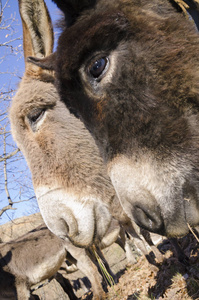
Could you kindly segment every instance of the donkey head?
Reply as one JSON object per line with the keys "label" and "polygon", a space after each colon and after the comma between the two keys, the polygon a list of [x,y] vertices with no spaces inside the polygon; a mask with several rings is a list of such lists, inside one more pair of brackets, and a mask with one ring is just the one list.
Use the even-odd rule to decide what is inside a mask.
{"label": "donkey head", "polygon": [[[17,92],[13,99],[10,111],[10,119],[13,136],[24,155],[31,171],[35,191],[40,209],[45,222],[51,231],[61,237],[68,237],[75,244],[83,247],[101,239],[108,229],[111,218],[108,208],[108,204],[116,194],[106,173],[106,169],[99,155],[98,150],[93,139],[80,121],[70,114],[64,104],[60,101],[54,85],[53,72],[43,70],[39,67],[26,62],[26,70]],[[50,19],[44,1],[19,0],[20,12],[23,24],[25,61],[27,56],[44,57],[52,53],[53,41],[53,33]]]}
{"label": "donkey head", "polygon": [[[199,101],[199,62],[198,58],[199,44],[199,38],[192,23],[186,20],[172,5],[171,1],[159,0],[127,1],[117,0],[111,1],[99,0],[86,10],[80,11],[72,26],[66,28],[60,36],[56,53],[53,59],[31,61],[41,66],[55,69],[58,90],[62,100],[70,110],[80,117],[93,135],[108,166],[109,175],[127,214],[141,226],[151,231],[172,236],[179,236],[188,233],[187,223],[193,226],[199,223],[199,117],[198,113]],[[67,7],[69,1],[63,1],[63,11],[68,14]]]}

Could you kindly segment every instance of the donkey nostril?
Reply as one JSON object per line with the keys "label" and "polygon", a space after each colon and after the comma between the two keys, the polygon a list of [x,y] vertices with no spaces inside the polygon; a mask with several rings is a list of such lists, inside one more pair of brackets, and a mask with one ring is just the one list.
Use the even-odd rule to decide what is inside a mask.
{"label": "donkey nostril", "polygon": [[64,219],[61,219],[61,223],[62,225],[61,226],[63,230],[63,231],[68,237],[69,233],[69,226]]}
{"label": "donkey nostril", "polygon": [[64,234],[66,236],[70,238],[74,237],[74,236],[78,235],[78,224],[76,219],[72,213],[71,210],[67,209],[65,212],[65,213],[64,217],[60,219],[60,222],[61,230]]}
{"label": "donkey nostril", "polygon": [[155,208],[150,209],[143,207],[145,208],[139,207],[141,206],[136,206],[135,208],[134,206],[133,214],[135,221],[139,226],[144,228],[152,232],[157,232],[155,233],[163,234],[165,230],[164,229],[164,225],[162,217],[159,209],[157,208],[153,209]]}

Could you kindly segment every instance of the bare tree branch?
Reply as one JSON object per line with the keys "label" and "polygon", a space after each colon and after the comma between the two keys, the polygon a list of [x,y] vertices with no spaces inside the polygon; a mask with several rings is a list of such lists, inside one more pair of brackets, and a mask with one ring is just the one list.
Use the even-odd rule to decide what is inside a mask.
{"label": "bare tree branch", "polygon": [[12,205],[8,205],[4,207],[0,210],[0,218],[3,214],[3,213],[7,211],[8,210],[15,210],[18,208],[13,208]]}
{"label": "bare tree branch", "polygon": [[6,134],[4,134],[4,155],[3,153],[4,157],[4,176],[5,186],[5,190],[9,204],[12,208],[13,203],[11,199],[10,194],[8,189],[8,185],[7,170],[7,159],[5,158],[6,156]]}
{"label": "bare tree branch", "polygon": [[12,152],[7,155],[5,155],[2,157],[0,157],[0,162],[4,161],[16,155],[20,150],[18,147],[16,150]]}
{"label": "bare tree branch", "polygon": [[[0,72],[1,79],[0,96],[0,200],[0,211],[1,223],[5,218],[1,216],[5,213],[5,217],[9,219],[11,215],[9,211],[17,210],[15,205],[35,199],[34,191],[32,185],[30,173],[20,152],[14,143],[11,136],[9,120],[8,119],[8,109],[11,99],[14,95],[18,78],[21,79],[20,74],[18,74],[17,65],[6,64],[6,60],[12,59],[11,56],[15,56],[17,61],[22,58],[23,49],[22,44],[22,36],[21,32],[17,32],[18,21],[16,17],[18,13],[13,11],[12,6],[12,1],[8,0],[0,1],[0,29],[1,33],[0,46],[1,51],[0,58],[0,65],[2,66]],[[9,19],[4,16],[9,14],[10,10],[10,15]]]}

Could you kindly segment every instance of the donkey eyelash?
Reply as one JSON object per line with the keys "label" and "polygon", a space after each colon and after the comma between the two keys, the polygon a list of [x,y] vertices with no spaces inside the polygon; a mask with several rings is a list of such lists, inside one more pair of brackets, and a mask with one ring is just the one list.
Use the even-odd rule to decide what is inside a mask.
{"label": "donkey eyelash", "polygon": [[27,117],[28,117],[29,121],[32,123],[34,123],[38,121],[42,118],[43,115],[46,110],[47,109],[40,108],[42,109],[35,108],[37,109],[34,109],[29,113]]}
{"label": "donkey eyelash", "polygon": [[30,125],[33,132],[36,132],[41,124],[42,123],[43,123],[45,112],[46,114],[46,108],[34,108],[27,116],[28,122]]}

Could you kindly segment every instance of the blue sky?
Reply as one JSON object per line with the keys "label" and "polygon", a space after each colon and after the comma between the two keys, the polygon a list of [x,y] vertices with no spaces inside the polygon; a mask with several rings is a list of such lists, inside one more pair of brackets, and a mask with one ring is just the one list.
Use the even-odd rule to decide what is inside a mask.
{"label": "blue sky", "polygon": [[[22,28],[21,21],[18,9],[18,0],[1,0],[3,8],[6,5],[3,15],[3,19],[0,25],[1,30],[0,31],[0,115],[6,110],[9,105],[10,101],[14,94],[18,84],[24,72],[23,44],[22,37]],[[10,165],[8,181],[11,194],[11,198],[15,201],[24,200],[33,195],[33,189],[31,185],[31,176],[25,162],[21,157],[21,153],[19,155],[20,160],[16,159],[13,159]],[[22,202],[13,206],[18,209],[16,210],[8,211],[0,217],[0,225],[14,218],[34,213],[37,209],[35,201]],[[46,2],[54,25],[59,16],[59,12],[55,4],[48,0]],[[4,188],[3,180],[1,177],[0,190],[0,209],[6,205],[7,205],[7,200]],[[16,146],[10,135],[7,139],[7,147],[6,151],[7,153],[13,150]],[[3,145],[2,138],[1,136],[0,145],[0,157],[3,152]],[[24,181],[24,187],[20,187],[20,180]],[[14,92],[9,93],[7,98],[5,96],[10,89]],[[55,33],[55,41],[56,41],[59,33]],[[9,40],[15,40],[10,43],[6,44]],[[9,129],[9,124],[7,124],[6,130]],[[9,29],[4,28],[9,24]],[[12,18],[15,20],[11,23]],[[1,122],[0,127],[3,126]],[[2,176],[1,172],[0,176]]]}
{"label": "blue sky", "polygon": [[[16,0],[10,0],[8,3],[7,7],[4,12],[3,16],[5,20],[7,20],[14,17],[16,20],[13,25],[13,29],[17,32],[16,33],[13,37],[14,38],[18,38],[20,39],[12,43],[13,48],[14,46],[20,46],[22,52],[22,28],[21,21],[18,9],[18,1]],[[14,55],[9,55],[6,59],[1,65],[1,71],[10,71],[10,73],[17,72],[21,76],[23,75],[24,69],[24,61],[22,56],[18,56],[17,59]],[[48,0],[46,1],[53,23],[54,24],[59,17],[59,12],[56,6],[52,1]],[[3,83],[6,82],[7,85],[9,83],[16,86],[16,82],[19,81],[12,78],[14,77],[6,76],[6,74],[3,78]],[[0,33],[0,43],[3,43],[10,39],[7,35],[8,32],[5,32],[5,34]],[[0,57],[2,57],[5,50],[5,48],[4,47],[0,47]],[[8,0],[2,0],[2,1],[3,7],[7,1]],[[2,86],[2,82],[1,80],[1,84]],[[2,76],[1,79],[2,81]]]}

